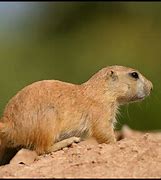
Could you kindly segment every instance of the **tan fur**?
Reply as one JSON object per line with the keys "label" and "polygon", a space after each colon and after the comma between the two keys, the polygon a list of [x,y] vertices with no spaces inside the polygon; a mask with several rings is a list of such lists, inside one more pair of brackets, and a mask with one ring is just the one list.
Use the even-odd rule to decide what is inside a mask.
{"label": "tan fur", "polygon": [[[39,154],[45,153],[49,152],[52,145],[70,137],[80,137],[81,139],[85,139],[89,137],[93,137],[100,143],[108,143],[115,142],[115,139],[113,125],[114,124],[119,105],[139,100],[143,97],[136,96],[139,94],[144,94],[144,97],[148,96],[152,87],[152,83],[137,71],[131,68],[120,66],[110,66],[102,69],[91,77],[88,81],[80,85],[76,85],[55,80],[45,80],[33,83],[20,91],[10,100],[5,109],[0,124],[0,136],[6,147],[23,147],[34,150]],[[144,86],[137,85],[139,80],[136,80],[129,76],[129,73],[134,71],[138,72]],[[142,87],[143,92],[139,93],[138,87]]]}

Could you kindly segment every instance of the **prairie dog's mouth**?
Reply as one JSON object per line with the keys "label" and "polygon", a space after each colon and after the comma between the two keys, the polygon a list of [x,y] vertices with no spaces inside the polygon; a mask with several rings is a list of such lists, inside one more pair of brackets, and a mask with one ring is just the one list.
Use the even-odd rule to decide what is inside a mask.
{"label": "prairie dog's mouth", "polygon": [[134,96],[132,97],[127,99],[127,101],[119,101],[120,105],[123,105],[129,103],[138,102],[144,100],[144,98],[147,96],[143,96],[137,97],[139,96]]}
{"label": "prairie dog's mouth", "polygon": [[141,95],[143,96],[137,96],[138,99],[143,99],[147,96],[145,95]]}
{"label": "prairie dog's mouth", "polygon": [[146,97],[144,96],[143,97],[139,97],[136,99],[141,100],[142,100]]}
{"label": "prairie dog's mouth", "polygon": [[146,96],[135,96],[131,98],[130,101],[134,102],[135,101],[139,101],[143,100]]}

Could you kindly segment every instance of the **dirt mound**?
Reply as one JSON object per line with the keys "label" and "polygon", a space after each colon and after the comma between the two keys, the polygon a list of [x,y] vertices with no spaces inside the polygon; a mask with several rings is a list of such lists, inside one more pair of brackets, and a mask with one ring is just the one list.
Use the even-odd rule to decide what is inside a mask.
{"label": "dirt mound", "polygon": [[67,178],[81,178],[88,177],[95,178],[128,177],[132,178],[133,177],[153,177],[161,178],[161,133],[142,133],[131,131],[126,131],[128,132],[120,135],[124,138],[120,140],[115,144],[98,144],[95,142],[88,143],[85,141],[77,144],[73,144],[72,146],[56,152],[47,155],[41,156],[35,161],[29,165],[21,164],[8,164],[0,167],[0,178],[10,177],[14,178],[21,177],[29,178],[34,177]]}

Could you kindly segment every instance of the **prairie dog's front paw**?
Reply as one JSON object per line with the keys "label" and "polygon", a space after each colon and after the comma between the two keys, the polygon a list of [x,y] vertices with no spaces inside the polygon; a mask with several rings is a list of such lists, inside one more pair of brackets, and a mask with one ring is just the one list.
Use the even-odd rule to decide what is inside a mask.
{"label": "prairie dog's front paw", "polygon": [[74,143],[78,143],[82,140],[81,139],[80,137],[74,137],[72,138],[73,142]]}

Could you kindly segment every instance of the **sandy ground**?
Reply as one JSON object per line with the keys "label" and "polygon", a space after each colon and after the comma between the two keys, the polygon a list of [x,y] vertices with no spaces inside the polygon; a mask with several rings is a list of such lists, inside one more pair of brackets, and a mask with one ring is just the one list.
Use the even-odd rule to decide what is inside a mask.
{"label": "sandy ground", "polygon": [[6,165],[0,166],[0,178],[23,178],[62,178],[114,178],[118,177],[122,178],[126,177],[131,178],[161,178],[161,132],[151,133],[153,132],[144,133],[128,130],[118,134],[118,140],[116,144],[98,144],[94,141],[88,142],[86,141],[75,144],[75,143],[68,147],[56,152],[47,155],[39,156],[38,159],[31,163],[30,164],[12,163]]}

